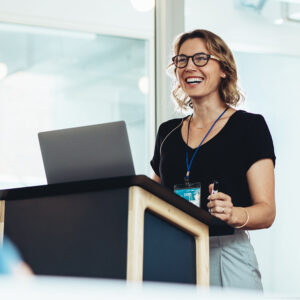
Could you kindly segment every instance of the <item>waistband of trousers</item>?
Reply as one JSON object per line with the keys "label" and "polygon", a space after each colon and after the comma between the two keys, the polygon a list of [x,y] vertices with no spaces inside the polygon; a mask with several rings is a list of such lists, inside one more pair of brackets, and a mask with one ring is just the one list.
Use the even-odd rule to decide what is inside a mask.
{"label": "waistband of trousers", "polygon": [[242,242],[249,242],[249,239],[247,233],[246,234],[245,230],[239,229],[235,229],[235,230],[234,234],[221,236],[214,236],[209,238],[210,248],[223,247],[233,243]]}

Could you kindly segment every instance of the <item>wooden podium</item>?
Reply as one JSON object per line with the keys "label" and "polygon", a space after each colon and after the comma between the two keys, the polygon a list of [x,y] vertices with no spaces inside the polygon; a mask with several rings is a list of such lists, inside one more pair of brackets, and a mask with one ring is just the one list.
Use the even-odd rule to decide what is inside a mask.
{"label": "wooden podium", "polygon": [[130,176],[125,177],[20,188],[0,191],[0,241],[3,236],[3,223],[5,233],[17,245],[25,260],[31,267],[35,274],[111,278],[139,281],[144,280],[189,283],[205,286],[209,286],[209,236],[232,234],[234,229],[225,223],[183,199],[145,176]]}

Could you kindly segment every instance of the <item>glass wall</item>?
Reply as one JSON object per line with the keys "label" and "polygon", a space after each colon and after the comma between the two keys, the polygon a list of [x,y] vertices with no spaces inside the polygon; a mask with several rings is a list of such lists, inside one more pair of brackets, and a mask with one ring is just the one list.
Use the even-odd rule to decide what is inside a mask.
{"label": "glass wall", "polygon": [[[298,282],[300,259],[299,253],[300,247],[297,230],[298,211],[300,207],[298,199],[295,195],[298,184],[298,173],[300,145],[298,130],[299,112],[300,108],[299,99],[300,37],[300,23],[288,21],[283,18],[280,1],[238,1],[226,0],[221,2],[215,0],[211,1],[185,0],[185,24],[186,30],[202,28],[210,30],[221,36],[229,45],[233,51],[238,67],[240,84],[246,95],[246,101],[240,108],[252,112],[262,114],[265,118],[272,134],[277,158],[275,171],[276,175],[276,187],[277,219],[270,229],[250,232],[252,242],[256,251],[262,275],[263,284],[266,292],[274,292],[288,294],[299,294],[300,290]],[[290,8],[296,10],[296,5]]]}
{"label": "glass wall", "polygon": [[0,127],[0,188],[42,184],[46,182],[37,136],[37,132],[109,122],[120,120],[126,121],[136,172],[146,174],[150,172],[149,159],[153,146],[148,142],[153,130],[150,110],[155,106],[151,94],[151,85],[153,69],[151,41],[147,38],[135,38],[115,35],[108,35],[66,30],[53,29],[34,26],[0,23],[0,37],[1,41],[0,54],[0,105],[1,110]]}

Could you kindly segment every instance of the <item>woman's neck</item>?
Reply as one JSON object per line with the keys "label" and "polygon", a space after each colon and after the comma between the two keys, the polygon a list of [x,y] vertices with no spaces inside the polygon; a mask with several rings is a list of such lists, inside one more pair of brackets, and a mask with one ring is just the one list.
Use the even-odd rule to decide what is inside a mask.
{"label": "woman's neck", "polygon": [[216,120],[219,115],[224,111],[227,106],[222,100],[218,101],[209,101],[205,102],[193,101],[193,122],[196,126],[201,127],[205,126],[209,123]]}

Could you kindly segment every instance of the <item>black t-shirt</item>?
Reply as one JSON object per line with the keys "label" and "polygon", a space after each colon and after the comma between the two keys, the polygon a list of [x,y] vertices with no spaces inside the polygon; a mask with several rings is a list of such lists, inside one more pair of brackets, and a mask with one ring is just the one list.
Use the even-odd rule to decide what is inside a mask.
{"label": "black t-shirt", "polygon": [[[271,158],[275,164],[275,157],[273,143],[268,127],[262,115],[249,113],[242,110],[238,110],[231,116],[226,124],[216,136],[202,145],[194,158],[190,171],[190,182],[201,182],[201,207],[207,210],[207,198],[209,194],[208,186],[215,180],[219,180],[219,191],[230,195],[234,206],[241,206],[246,207],[252,205],[252,201],[250,195],[247,181],[246,174],[251,165],[260,159]],[[181,132],[182,123],[184,119],[173,119],[161,124],[159,128],[156,140],[154,156],[150,163],[154,171],[161,179],[162,185],[172,190],[175,184],[183,183],[187,171],[186,160],[186,149],[188,150],[189,160],[190,160],[195,150],[188,147],[182,137]]]}

